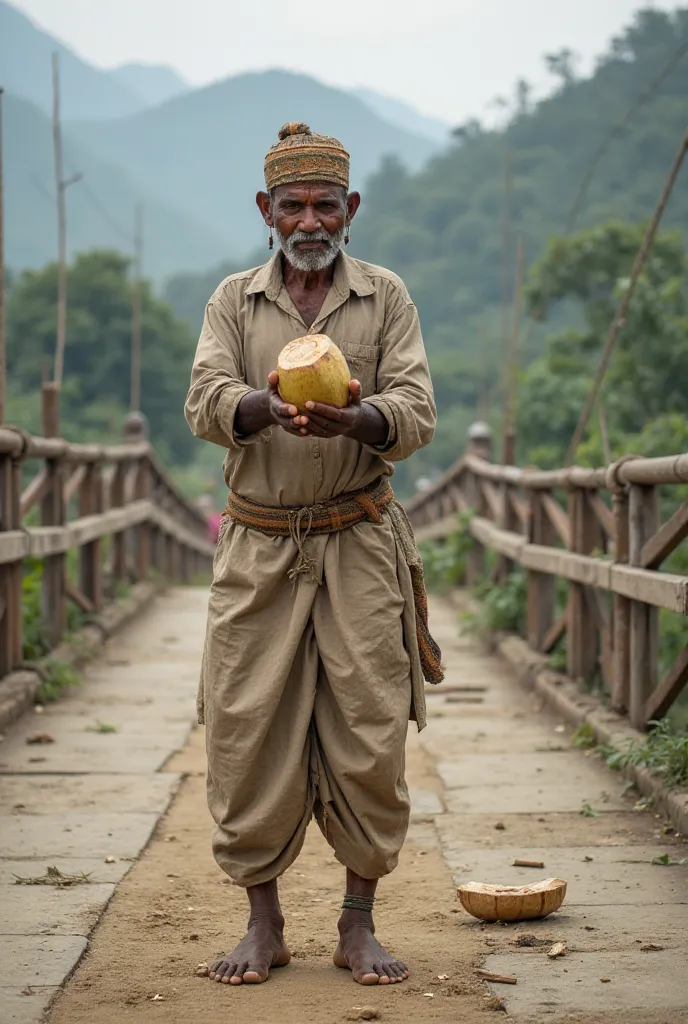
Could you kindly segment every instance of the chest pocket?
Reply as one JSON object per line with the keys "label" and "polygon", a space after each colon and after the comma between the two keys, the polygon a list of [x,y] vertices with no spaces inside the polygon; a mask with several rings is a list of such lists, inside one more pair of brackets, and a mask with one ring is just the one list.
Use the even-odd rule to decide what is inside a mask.
{"label": "chest pocket", "polygon": [[346,359],[351,372],[352,379],[357,379],[361,384],[363,397],[369,397],[376,393],[377,368],[381,352],[380,346],[365,346],[346,344],[340,344],[340,348]]}

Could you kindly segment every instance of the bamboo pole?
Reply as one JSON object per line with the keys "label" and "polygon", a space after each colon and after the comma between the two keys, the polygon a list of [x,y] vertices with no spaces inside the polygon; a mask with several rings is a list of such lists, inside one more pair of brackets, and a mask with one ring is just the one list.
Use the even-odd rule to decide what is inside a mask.
{"label": "bamboo pole", "polygon": [[572,464],[592,413],[618,337],[625,323],[627,313],[639,278],[649,254],[659,225],[688,149],[688,131],[686,131],[665,183],[656,208],[634,262],[628,285],[620,301],[605,342],[601,358],[592,385],[570,443],[565,462],[566,468]]}
{"label": "bamboo pole", "polygon": [[7,360],[6,335],[6,290],[4,240],[4,193],[3,170],[3,96],[4,90],[0,86],[0,424],[5,423],[6,401]]}
{"label": "bamboo pole", "polygon": [[132,296],[131,367],[130,398],[130,412],[139,412],[141,403],[141,368],[142,290],[143,223],[142,208],[138,204],[135,211],[134,252],[134,276]]}
{"label": "bamboo pole", "polygon": [[59,56],[55,51],[52,55],[53,106],[52,123],[57,214],[58,256],[57,330],[53,380],[58,392],[61,388],[64,369],[64,354],[66,342],[67,298],[67,234],[66,211],[66,192],[69,186],[80,180],[82,175],[77,173],[68,179],[64,178],[61,125],[60,114],[60,89]]}
{"label": "bamboo pole", "polygon": [[505,464],[513,464],[515,457],[515,423],[517,399],[517,377],[519,342],[524,270],[524,241],[521,235],[517,243],[516,265],[513,286],[513,320],[508,353],[507,368],[507,383],[505,391],[504,426],[504,433],[503,440],[505,456]]}

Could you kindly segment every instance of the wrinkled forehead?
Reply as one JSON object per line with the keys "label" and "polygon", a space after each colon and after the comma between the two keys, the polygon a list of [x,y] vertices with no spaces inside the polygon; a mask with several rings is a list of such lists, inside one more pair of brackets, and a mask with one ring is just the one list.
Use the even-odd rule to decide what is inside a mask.
{"label": "wrinkled forehead", "polygon": [[276,202],[293,201],[305,204],[313,204],[327,200],[344,202],[345,192],[343,186],[324,182],[300,182],[281,185],[275,188],[273,197]]}

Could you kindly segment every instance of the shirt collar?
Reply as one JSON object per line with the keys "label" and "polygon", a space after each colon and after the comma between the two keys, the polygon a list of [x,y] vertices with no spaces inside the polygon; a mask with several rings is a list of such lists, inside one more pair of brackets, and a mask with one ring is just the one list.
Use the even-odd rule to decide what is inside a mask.
{"label": "shirt collar", "polygon": [[[375,286],[356,261],[341,251],[336,260],[333,284],[334,289],[343,295],[349,294],[353,291],[359,296],[367,296],[375,293]],[[279,295],[283,286],[283,278],[281,252],[277,251],[268,262],[258,269],[251,283],[246,290],[246,294],[264,293],[268,300],[275,301]]]}

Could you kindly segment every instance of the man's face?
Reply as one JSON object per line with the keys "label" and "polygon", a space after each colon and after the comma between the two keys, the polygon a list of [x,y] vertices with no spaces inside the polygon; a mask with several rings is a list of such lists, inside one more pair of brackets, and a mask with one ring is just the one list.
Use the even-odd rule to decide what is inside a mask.
{"label": "man's face", "polygon": [[309,183],[278,186],[273,195],[271,205],[272,221],[278,241],[286,259],[295,269],[305,271],[324,270],[335,260],[341,247],[348,216],[346,193],[341,186],[327,184]]}

